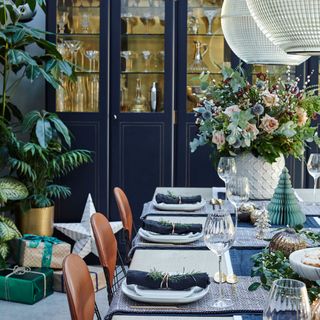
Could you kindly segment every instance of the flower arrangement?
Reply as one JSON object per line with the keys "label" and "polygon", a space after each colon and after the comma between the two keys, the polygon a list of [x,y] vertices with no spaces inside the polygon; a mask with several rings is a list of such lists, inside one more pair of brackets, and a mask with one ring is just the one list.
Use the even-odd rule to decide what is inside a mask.
{"label": "flower arrangement", "polygon": [[209,73],[203,73],[200,77],[202,87],[206,87],[206,97],[201,100],[195,109],[196,123],[198,127],[197,137],[190,144],[192,153],[200,146],[209,144],[212,148],[212,158],[217,159],[221,156],[233,156],[246,151],[256,156],[262,156],[267,162],[272,163],[282,154],[286,156],[292,155],[299,159],[304,153],[307,142],[318,141],[316,127],[311,127],[311,121],[316,118],[320,108],[320,98],[314,95],[316,89],[309,87],[310,75],[300,90],[300,78],[291,79],[289,66],[287,70],[287,81],[278,78],[273,84],[269,79],[268,74],[259,73],[255,84],[250,84],[246,79],[240,67],[238,69],[222,68],[223,81],[219,83],[212,82],[209,86]]}

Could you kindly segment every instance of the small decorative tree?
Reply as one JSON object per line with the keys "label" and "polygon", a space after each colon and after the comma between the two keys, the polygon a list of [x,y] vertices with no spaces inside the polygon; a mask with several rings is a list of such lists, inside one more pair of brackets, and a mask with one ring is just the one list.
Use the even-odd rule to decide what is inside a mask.
{"label": "small decorative tree", "polygon": [[266,235],[269,230],[271,225],[270,224],[268,212],[267,210],[262,210],[260,214],[258,216],[257,220],[254,225],[255,225],[256,229],[256,238],[259,239],[264,239]]}
{"label": "small decorative tree", "polygon": [[296,197],[293,190],[289,173],[287,168],[284,168],[280,176],[279,182],[269,205],[268,204],[268,208],[270,220],[272,224],[281,225],[288,225],[292,227],[303,224],[307,220],[304,214],[301,210]]}

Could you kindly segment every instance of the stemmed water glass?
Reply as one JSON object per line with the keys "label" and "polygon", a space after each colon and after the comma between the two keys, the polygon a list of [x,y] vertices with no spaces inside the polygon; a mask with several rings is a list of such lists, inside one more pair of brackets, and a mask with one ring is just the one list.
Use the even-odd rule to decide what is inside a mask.
{"label": "stemmed water glass", "polygon": [[150,71],[150,63],[152,55],[152,53],[150,51],[146,50],[144,51],[142,51],[141,54],[144,60],[145,66],[145,70],[143,71],[147,72]]}
{"label": "stemmed water glass", "polygon": [[85,56],[88,58],[89,62],[89,71],[91,72],[95,71],[93,67],[93,62],[97,57],[99,53],[99,51],[97,50],[86,50],[85,52]]}
{"label": "stemmed water glass", "polygon": [[65,43],[68,49],[70,50],[73,59],[72,63],[73,62],[76,68],[77,68],[78,64],[77,63],[77,56],[78,52],[80,49],[82,45],[82,42],[78,40],[66,40]]}
{"label": "stemmed water glass", "polygon": [[291,279],[281,279],[274,281],[271,289],[269,294],[267,306],[264,310],[263,315],[263,320],[271,320],[275,319],[284,320],[288,319],[293,320],[311,320],[311,310],[307,292],[306,287],[304,283],[300,281]]}
{"label": "stemmed water glass", "polygon": [[248,178],[242,176],[234,175],[229,178],[229,179],[226,185],[226,195],[228,199],[235,208],[235,228],[237,231],[238,219],[238,208],[243,204],[249,200],[250,190]]}
{"label": "stemmed water glass", "polygon": [[320,176],[320,154],[311,154],[308,160],[307,165],[307,169],[310,175],[313,177],[314,181],[314,198],[313,205],[315,206],[317,205],[316,198],[316,192],[318,179]]}
{"label": "stemmed water glass", "polygon": [[218,210],[211,214],[209,214],[206,220],[204,228],[204,241],[207,247],[214,253],[218,256],[219,266],[219,295],[218,299],[213,302],[213,306],[217,308],[223,308],[232,305],[232,301],[223,297],[222,288],[222,275],[221,266],[222,256],[232,245],[234,241],[235,237],[235,230],[233,222],[229,212],[221,210]]}
{"label": "stemmed water glass", "polygon": [[218,164],[217,171],[219,177],[227,184],[231,176],[236,174],[236,163],[234,158],[232,157],[221,157]]}
{"label": "stemmed water glass", "polygon": [[141,16],[140,19],[141,21],[146,27],[147,28],[146,33],[149,33],[149,27],[155,25],[155,17],[150,13],[148,12],[143,15],[145,16]]}
{"label": "stemmed water glass", "polygon": [[212,26],[213,20],[217,14],[217,11],[215,10],[204,10],[203,12],[205,16],[208,20],[208,29],[207,33],[208,35],[212,35],[213,34],[212,31]]}
{"label": "stemmed water glass", "polygon": [[132,13],[122,13],[121,16],[122,19],[126,21],[127,31],[126,33],[132,33],[132,29],[138,22],[138,21],[137,17],[133,16]]}
{"label": "stemmed water glass", "polygon": [[57,21],[58,29],[58,33],[61,34],[65,32],[65,27],[68,23],[68,13],[66,12],[62,12]]}
{"label": "stemmed water glass", "polygon": [[120,56],[125,59],[126,63],[126,67],[125,71],[128,72],[132,71],[133,63],[133,58],[135,58],[135,53],[132,51],[121,51]]}

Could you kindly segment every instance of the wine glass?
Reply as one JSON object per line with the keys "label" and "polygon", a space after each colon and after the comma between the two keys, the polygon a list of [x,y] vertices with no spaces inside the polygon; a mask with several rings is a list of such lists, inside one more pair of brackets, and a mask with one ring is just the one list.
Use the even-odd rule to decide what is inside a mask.
{"label": "wine glass", "polygon": [[236,163],[234,158],[232,157],[221,157],[218,164],[217,172],[219,177],[227,184],[231,176],[236,174]]}
{"label": "wine glass", "polygon": [[316,197],[316,192],[318,179],[320,176],[320,154],[311,154],[308,160],[307,167],[307,169],[310,175],[313,177],[314,181],[314,198],[313,205],[317,206]]}
{"label": "wine glass", "polygon": [[145,50],[141,52],[141,54],[143,58],[145,66],[144,72],[146,72],[150,71],[150,64],[151,58],[153,54],[149,51],[147,50]]}
{"label": "wine glass", "polygon": [[243,204],[249,200],[250,190],[248,178],[246,177],[236,175],[232,175],[229,179],[226,185],[226,195],[228,199],[235,208],[235,228],[237,231],[238,219],[238,208]]}
{"label": "wine glass", "polygon": [[82,41],[76,40],[66,40],[65,43],[66,45],[69,49],[73,58],[73,62],[76,68],[78,67],[77,58],[78,52],[80,49],[82,45]]}
{"label": "wine glass", "polygon": [[126,67],[125,71],[128,72],[132,71],[133,63],[133,58],[135,58],[135,53],[132,51],[121,51],[120,56],[125,59],[126,63]]}
{"label": "wine glass", "polygon": [[218,256],[219,266],[219,295],[218,299],[213,302],[213,306],[217,308],[224,308],[232,305],[232,300],[223,297],[222,288],[222,277],[221,264],[222,256],[232,245],[234,241],[235,235],[235,230],[233,222],[229,212],[221,210],[218,210],[211,214],[209,214],[206,220],[204,228],[204,241],[207,247],[214,253]]}
{"label": "wine glass", "polygon": [[217,14],[217,10],[204,10],[203,12],[205,16],[208,20],[208,28],[207,35],[211,35],[213,34],[212,31],[212,26],[213,20]]}
{"label": "wine glass", "polygon": [[294,320],[311,320],[311,310],[307,292],[306,287],[304,283],[300,281],[291,279],[281,279],[274,281],[271,289],[269,294],[267,306],[264,310],[263,315],[263,320],[271,320],[276,319],[283,320],[287,319]]}

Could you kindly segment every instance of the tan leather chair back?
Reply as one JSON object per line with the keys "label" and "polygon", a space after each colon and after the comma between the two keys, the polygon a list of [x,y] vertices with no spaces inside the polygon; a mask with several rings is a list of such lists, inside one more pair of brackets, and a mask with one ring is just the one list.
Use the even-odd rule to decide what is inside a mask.
{"label": "tan leather chair back", "polygon": [[112,287],[117,258],[117,243],[110,224],[107,218],[103,214],[99,213],[96,213],[91,216],[91,223],[98,252],[99,256],[100,262],[103,267],[107,272],[105,272],[108,286],[108,294]]}
{"label": "tan leather chair back", "polygon": [[65,286],[72,320],[90,320],[94,318],[95,306],[95,296],[94,289],[91,277],[87,266],[83,259],[77,255],[71,254],[65,258],[63,262],[63,273]]}
{"label": "tan leather chair back", "polygon": [[116,201],[119,213],[123,226],[124,230],[127,232],[128,236],[128,240],[130,243],[132,238],[133,218],[131,208],[128,200],[126,195],[122,189],[118,187],[114,187],[114,194]]}

